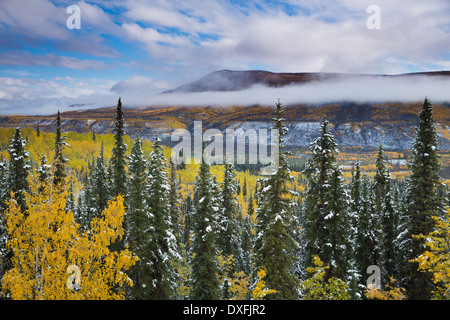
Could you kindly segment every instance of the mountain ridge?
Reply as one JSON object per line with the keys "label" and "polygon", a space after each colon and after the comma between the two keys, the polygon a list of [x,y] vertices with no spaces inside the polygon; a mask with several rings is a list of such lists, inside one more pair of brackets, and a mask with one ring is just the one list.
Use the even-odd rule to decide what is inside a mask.
{"label": "mountain ridge", "polygon": [[263,85],[269,87],[282,87],[296,84],[299,85],[314,82],[324,82],[360,78],[381,78],[385,77],[394,78],[399,78],[423,76],[431,77],[433,76],[450,77],[450,71],[441,71],[419,72],[396,74],[392,75],[384,74],[341,73],[325,72],[299,72],[295,73],[281,72],[272,72],[264,70],[234,70],[224,69],[222,70],[214,71],[199,79],[182,85],[170,90],[162,91],[165,93],[215,92],[236,91],[248,89],[255,85]]}

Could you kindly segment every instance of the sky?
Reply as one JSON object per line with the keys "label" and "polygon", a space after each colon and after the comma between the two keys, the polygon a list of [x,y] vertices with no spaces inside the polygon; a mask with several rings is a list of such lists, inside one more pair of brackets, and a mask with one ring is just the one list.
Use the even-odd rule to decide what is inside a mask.
{"label": "sky", "polygon": [[[399,97],[415,99],[426,92],[440,100],[450,100],[446,93],[449,81],[392,84],[366,83],[363,88],[357,88],[361,83],[336,84],[326,87],[287,88],[277,91],[258,88],[241,96],[237,93],[211,95],[174,96],[165,101],[158,93],[198,79],[213,71],[224,69],[239,70],[265,70],[275,72],[328,72],[390,74],[427,71],[450,70],[450,0],[285,0],[281,1],[263,0],[122,0],[100,1],[40,0],[0,0],[0,114],[51,114],[59,110],[103,107],[116,105],[119,95],[125,106],[190,103],[249,103],[267,103],[277,97],[293,103],[300,99],[314,101],[325,99],[347,99],[354,93],[356,98],[372,97],[374,92],[390,96],[389,90],[398,85]],[[66,9],[73,4],[79,8],[80,28],[68,28],[68,22],[74,22],[73,12]],[[368,28],[375,12],[366,10],[373,5],[379,8],[379,28]],[[257,102],[250,97],[260,97]]]}

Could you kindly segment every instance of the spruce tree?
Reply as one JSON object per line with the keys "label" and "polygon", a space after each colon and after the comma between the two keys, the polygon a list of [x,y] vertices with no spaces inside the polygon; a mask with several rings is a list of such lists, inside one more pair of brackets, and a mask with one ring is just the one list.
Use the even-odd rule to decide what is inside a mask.
{"label": "spruce tree", "polygon": [[330,177],[330,187],[326,196],[328,203],[326,206],[328,213],[324,218],[324,228],[327,232],[325,234],[325,244],[322,250],[322,257],[328,262],[329,268],[326,275],[327,278],[333,277],[337,277],[345,281],[350,280],[347,273],[351,266],[351,260],[350,249],[351,243],[350,239],[351,235],[350,228],[351,228],[349,211],[350,203],[350,197],[348,193],[342,177],[342,172],[340,168],[336,166],[332,171]]}
{"label": "spruce tree", "polygon": [[57,122],[55,142],[55,146],[54,151],[55,149],[54,165],[55,169],[53,181],[54,185],[59,185],[63,183],[66,176],[66,172],[65,165],[68,161],[64,156],[63,151],[64,147],[69,145],[63,141],[67,139],[64,135],[63,137],[61,131],[62,129],[60,112],[58,110],[57,117],[56,122]]}
{"label": "spruce tree", "polygon": [[[39,181],[42,185],[47,183],[47,181],[49,178],[51,174],[51,166],[49,165],[47,165],[47,158],[44,153],[43,153],[40,159],[40,165],[37,170],[38,176]],[[42,191],[43,189],[43,187],[39,189]]]}
{"label": "spruce tree", "polygon": [[398,235],[398,216],[397,209],[394,203],[394,195],[391,187],[392,183],[390,179],[386,181],[384,195],[384,199],[382,207],[381,230],[381,257],[382,265],[380,266],[382,271],[382,283],[385,284],[389,283],[389,277],[397,278],[397,257],[398,253],[396,247],[396,239]]}
{"label": "spruce tree", "polygon": [[104,156],[104,148],[102,142],[100,153],[97,158],[95,162],[95,166],[92,172],[90,182],[91,180],[91,200],[92,200],[91,204],[94,214],[91,218],[96,217],[100,217],[101,213],[106,207],[110,198],[109,194],[109,190],[107,182],[107,173],[105,161]]}
{"label": "spruce tree", "polygon": [[150,157],[147,182],[147,202],[150,219],[150,225],[149,229],[150,237],[147,247],[150,257],[149,261],[152,269],[150,276],[151,281],[148,285],[148,298],[154,300],[159,299],[166,300],[171,298],[175,293],[175,275],[171,267],[171,262],[177,256],[176,241],[171,224],[169,213],[169,187],[166,170],[166,161],[158,138],[155,139]]}
{"label": "spruce tree", "polygon": [[227,162],[224,166],[223,184],[222,182],[219,198],[220,204],[220,208],[217,215],[217,247],[225,257],[232,255],[236,258],[237,238],[237,230],[236,222],[238,214],[238,208],[237,206],[238,202],[236,194],[237,189],[236,176],[233,165]]}
{"label": "spruce tree", "polygon": [[318,255],[325,265],[329,265],[329,259],[323,256],[325,246],[327,245],[327,239],[329,236],[326,220],[331,211],[332,199],[329,198],[332,194],[331,175],[336,167],[336,156],[338,153],[337,145],[333,136],[328,130],[329,121],[324,120],[320,130],[320,136],[313,141],[310,146],[311,156],[308,160],[304,172],[308,179],[308,188],[306,193],[303,223],[305,240],[306,240],[306,267],[314,267],[313,256]]}
{"label": "spruce tree", "polygon": [[127,225],[126,236],[126,243],[131,251],[135,253],[139,258],[138,262],[130,268],[130,277],[133,281],[133,286],[130,290],[130,298],[135,299],[147,299],[146,288],[151,282],[151,269],[149,265],[149,252],[148,248],[150,233],[149,234],[150,220],[145,194],[146,194],[147,174],[147,162],[141,147],[141,140],[136,136],[130,155],[128,170],[129,176],[126,200],[127,204],[126,225]]}
{"label": "spruce tree", "polygon": [[126,156],[127,146],[124,141],[125,132],[124,123],[124,119],[122,105],[120,97],[118,101],[116,116],[115,119],[114,134],[115,142],[114,147],[112,151],[111,162],[111,175],[112,185],[111,190],[113,199],[120,194],[125,195],[126,193],[126,187],[127,183],[126,178]]}
{"label": "spruce tree", "polygon": [[258,210],[257,218],[258,218],[254,251],[257,269],[266,268],[266,273],[265,282],[268,287],[277,291],[275,294],[268,295],[267,298],[274,299],[285,299],[290,300],[298,298],[298,288],[299,282],[296,276],[293,272],[293,267],[296,262],[296,258],[295,254],[297,247],[296,239],[298,230],[293,208],[294,204],[291,199],[291,192],[287,187],[287,183],[292,180],[287,160],[288,152],[285,151],[284,138],[287,132],[282,115],[283,110],[279,100],[276,107],[273,129],[278,130],[278,167],[275,173],[269,177],[260,181],[262,188],[260,203]]}
{"label": "spruce tree", "polygon": [[436,129],[433,124],[433,110],[432,105],[426,97],[422,109],[419,114],[419,125],[416,131],[416,137],[413,144],[412,155],[412,159],[409,165],[411,169],[411,174],[407,182],[406,198],[407,232],[403,241],[402,246],[403,250],[402,254],[405,259],[403,266],[403,283],[409,299],[430,299],[433,286],[432,276],[430,273],[418,271],[418,263],[410,260],[417,258],[424,250],[424,240],[412,237],[415,235],[426,235],[433,231],[435,223],[431,216],[437,216],[439,217],[443,215],[443,202],[438,193],[438,189],[441,184],[441,180],[439,176],[440,164],[438,153],[438,145]]}
{"label": "spruce tree", "polygon": [[[191,299],[198,300],[215,300],[220,298],[220,285],[218,276],[219,268],[217,257],[218,251],[216,245],[216,237],[214,230],[215,201],[213,191],[212,179],[209,165],[206,161],[202,152],[202,160],[197,173],[194,189],[194,198],[192,218],[193,230],[192,255],[192,284]],[[202,150],[206,147],[204,142]]]}
{"label": "spruce tree", "polygon": [[170,215],[169,213],[174,234],[177,240],[177,244],[181,242],[182,227],[181,216],[181,206],[180,183],[180,179],[177,173],[177,166],[171,159],[170,162],[169,190],[169,205]]}
{"label": "spruce tree", "polygon": [[[110,195],[113,200],[120,195],[125,196],[126,194],[127,179],[126,166],[126,156],[127,146],[124,141],[125,132],[124,125],[124,120],[121,100],[119,97],[115,120],[114,133],[115,143],[112,152],[112,154],[107,172],[108,179],[107,180],[110,187]],[[116,241],[111,244],[111,251],[120,251],[124,249],[124,239],[116,239]],[[125,220],[122,227],[126,230],[126,220]]]}
{"label": "spruce tree", "polygon": [[356,218],[355,261],[357,271],[360,276],[359,284],[361,289],[365,288],[367,277],[367,268],[371,265],[377,265],[378,262],[376,252],[377,252],[375,234],[373,231],[373,219],[375,210],[373,191],[373,186],[365,173],[362,178],[361,187],[361,199],[359,212]]}
{"label": "spruce tree", "polygon": [[238,224],[238,245],[236,261],[236,272],[243,271],[245,274],[250,275],[252,270],[252,259],[251,252],[253,241],[253,237],[252,230],[253,224],[251,218],[254,214],[254,202],[253,195],[250,193],[249,201],[246,214],[244,217],[241,210],[239,211]]}
{"label": "spruce tree", "polygon": [[[27,141],[21,137],[21,131],[18,127],[15,131],[14,137],[11,141],[8,150],[10,157],[8,172],[8,177],[9,181],[8,190],[13,191],[16,200],[24,213],[26,213],[25,194],[28,190],[28,177],[31,167],[28,160],[29,152],[25,148]],[[9,193],[7,197],[9,198]]]}

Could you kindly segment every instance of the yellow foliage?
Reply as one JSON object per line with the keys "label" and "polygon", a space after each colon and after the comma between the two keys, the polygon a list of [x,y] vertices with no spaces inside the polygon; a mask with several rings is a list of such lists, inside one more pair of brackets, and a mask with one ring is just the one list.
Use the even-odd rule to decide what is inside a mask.
{"label": "yellow foliage", "polygon": [[404,288],[394,287],[395,279],[392,277],[390,277],[390,282],[386,284],[386,289],[385,291],[376,289],[377,288],[370,288],[366,289],[365,294],[365,295],[368,299],[375,300],[404,300],[406,297]]}
{"label": "yellow foliage", "polygon": [[424,236],[424,235],[417,236],[417,238],[425,239],[425,244],[429,249],[412,261],[418,262],[419,266],[418,269],[427,272],[431,272],[433,275],[433,280],[436,285],[435,298],[438,299],[450,299],[450,209],[447,207],[447,215],[445,219],[440,219],[434,216],[433,218],[436,222],[436,229],[428,235]]}
{"label": "yellow foliage", "polygon": [[265,296],[269,294],[275,293],[278,291],[271,289],[269,289],[265,288],[265,284],[264,279],[266,275],[266,272],[264,268],[262,268],[257,272],[258,278],[258,282],[252,292],[252,295],[253,299],[258,300],[262,300]]}
{"label": "yellow foliage", "polygon": [[306,271],[311,274],[311,277],[303,281],[300,286],[302,293],[302,298],[305,300],[346,300],[350,299],[348,292],[348,285],[341,279],[333,277],[325,280],[326,271],[329,267],[325,265],[317,255],[313,257],[314,267],[307,268]]}
{"label": "yellow foliage", "polygon": [[239,272],[235,272],[233,276],[234,277],[230,279],[230,291],[233,295],[232,300],[246,300],[249,294],[250,286],[250,275],[247,275],[242,271]]}
{"label": "yellow foliage", "polygon": [[[126,284],[132,285],[132,282],[124,272],[130,268],[138,259],[133,253],[126,249],[119,252],[110,252],[109,245],[115,240],[122,237],[124,232],[122,225],[125,211],[122,196],[110,202],[100,217],[93,220],[90,231],[81,232],[72,212],[65,209],[68,191],[55,188],[51,182],[46,184],[41,192],[38,192],[39,184],[34,172],[29,179],[30,191],[25,197],[27,209],[24,214],[13,197],[8,203],[8,207],[6,211],[6,229],[9,235],[7,246],[13,253],[12,262],[12,268],[4,276],[2,281],[4,294],[9,292],[11,299],[54,300],[79,299],[124,299],[123,290],[116,289]],[[67,269],[71,264],[79,267],[81,271],[81,287],[78,291],[70,290],[66,284],[68,277]]]}

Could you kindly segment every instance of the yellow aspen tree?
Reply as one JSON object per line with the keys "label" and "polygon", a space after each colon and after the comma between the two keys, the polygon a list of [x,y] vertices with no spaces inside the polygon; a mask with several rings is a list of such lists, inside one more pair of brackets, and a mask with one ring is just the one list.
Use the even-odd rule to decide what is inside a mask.
{"label": "yellow aspen tree", "polygon": [[404,300],[406,297],[404,288],[394,287],[395,279],[392,277],[390,277],[389,283],[386,284],[386,290],[379,290],[374,287],[370,287],[365,291],[365,295],[368,299],[375,300]]}
{"label": "yellow aspen tree", "polygon": [[267,295],[278,292],[275,290],[266,288],[264,279],[266,275],[266,271],[265,268],[261,268],[257,273],[258,277],[258,281],[255,287],[252,292],[252,296],[254,300],[261,300]]}
{"label": "yellow aspen tree", "polygon": [[440,219],[436,217],[432,217],[436,223],[436,229],[427,235],[420,235],[415,237],[424,239],[426,247],[429,249],[413,260],[419,264],[418,269],[422,271],[427,271],[433,273],[433,281],[435,285],[434,299],[450,300],[450,210],[448,207],[446,218]]}
{"label": "yellow aspen tree", "polygon": [[[126,249],[119,252],[111,252],[108,247],[114,240],[123,236],[122,222],[124,218],[123,198],[119,196],[115,201],[110,201],[100,217],[92,221],[90,230],[81,232],[72,212],[66,209],[68,191],[51,183],[41,184],[34,175],[29,178],[30,192],[26,194],[25,198],[27,210],[26,215],[20,211],[20,207],[14,197],[9,201],[6,213],[6,227],[8,234],[7,247],[13,251],[12,267],[4,276],[2,280],[2,290],[13,299],[65,300],[70,299],[124,299],[123,290],[112,290],[127,284],[132,286],[132,282],[124,272],[137,261],[137,257],[131,252]],[[74,275],[68,272],[68,268],[73,265],[80,269],[80,286],[77,291],[68,287],[68,278]],[[53,177],[48,177],[51,182]]]}

